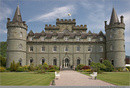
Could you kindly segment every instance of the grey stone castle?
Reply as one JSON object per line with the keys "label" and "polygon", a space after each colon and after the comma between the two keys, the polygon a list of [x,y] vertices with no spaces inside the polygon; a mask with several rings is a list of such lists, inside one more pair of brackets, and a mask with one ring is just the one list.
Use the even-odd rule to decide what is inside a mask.
{"label": "grey stone castle", "polygon": [[56,25],[45,25],[45,30],[40,33],[33,33],[32,29],[27,35],[27,31],[28,27],[25,21],[22,21],[21,12],[20,14],[19,6],[18,6],[15,13],[14,17],[12,21],[11,22],[9,17],[7,23],[7,25],[8,32],[7,33],[7,41],[8,45],[7,50],[7,67],[10,67],[11,62],[16,61],[14,62],[19,62],[22,66],[26,65],[30,65],[32,63],[36,66],[40,64],[46,63],[50,65],[55,65],[60,66],[63,68],[69,68],[73,66],[78,66],[76,65],[81,64],[90,65],[91,61],[98,62],[102,62],[103,59],[107,59],[111,61],[112,64],[116,67],[124,67],[125,65],[125,44],[124,35],[125,25],[123,20],[123,16],[120,17],[120,21],[119,23],[118,17],[116,13],[114,8],[113,8],[111,16],[110,22],[108,25],[106,20],[105,22],[105,34],[101,31],[98,33],[93,33],[90,31],[87,32],[87,26],[85,25],[76,25],[76,20],[74,19],[64,19],[66,20],[60,19],[56,19]]}

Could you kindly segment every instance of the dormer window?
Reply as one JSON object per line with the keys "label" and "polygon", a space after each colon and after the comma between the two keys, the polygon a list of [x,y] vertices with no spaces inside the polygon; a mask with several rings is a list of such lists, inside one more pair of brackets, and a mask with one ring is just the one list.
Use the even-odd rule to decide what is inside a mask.
{"label": "dormer window", "polygon": [[58,39],[55,37],[52,39],[55,41]]}
{"label": "dormer window", "polygon": [[88,40],[89,41],[93,40],[89,37]]}
{"label": "dormer window", "polygon": [[65,41],[68,41],[68,37],[65,37]]}
{"label": "dormer window", "polygon": [[41,37],[41,41],[44,41],[45,39],[45,37]]}
{"label": "dormer window", "polygon": [[32,37],[29,37],[29,41],[32,41]]}
{"label": "dormer window", "polygon": [[80,39],[80,37],[76,37],[76,41],[79,41]]}
{"label": "dormer window", "polygon": [[104,38],[100,37],[100,41],[103,41],[103,39]]}

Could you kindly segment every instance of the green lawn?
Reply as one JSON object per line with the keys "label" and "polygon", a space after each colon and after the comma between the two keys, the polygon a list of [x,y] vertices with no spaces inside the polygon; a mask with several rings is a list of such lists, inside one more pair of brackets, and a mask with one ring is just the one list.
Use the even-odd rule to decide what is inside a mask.
{"label": "green lawn", "polygon": [[51,81],[53,80],[55,76],[54,73],[55,72],[49,72],[44,74],[40,74],[28,72],[9,72],[5,73],[0,73],[0,85],[6,86],[4,85],[9,86],[49,86]]}
{"label": "green lawn", "polygon": [[[113,84],[121,86],[130,86],[130,72],[105,72],[101,74],[98,74],[97,79],[99,79]],[[88,73],[82,72],[82,73],[87,75],[90,76],[90,74]]]}

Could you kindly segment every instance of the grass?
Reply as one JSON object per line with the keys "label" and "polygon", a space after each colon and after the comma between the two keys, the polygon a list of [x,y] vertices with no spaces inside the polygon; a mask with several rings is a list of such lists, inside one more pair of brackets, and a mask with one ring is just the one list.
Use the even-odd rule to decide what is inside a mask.
{"label": "grass", "polygon": [[[130,72],[105,72],[101,74],[99,74],[97,75],[97,79],[99,79],[110,83],[115,85],[122,86],[130,86]],[[81,72],[84,74],[90,76],[90,74],[86,72]]]}
{"label": "grass", "polygon": [[49,86],[51,81],[55,78],[54,72],[49,72],[44,74],[40,74],[28,72],[8,72],[4,73],[0,73],[0,85],[5,86]]}

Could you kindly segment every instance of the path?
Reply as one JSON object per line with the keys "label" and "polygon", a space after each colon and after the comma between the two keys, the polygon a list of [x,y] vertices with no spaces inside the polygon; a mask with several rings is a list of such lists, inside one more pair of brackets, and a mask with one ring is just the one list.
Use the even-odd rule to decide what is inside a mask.
{"label": "path", "polygon": [[55,84],[57,84],[54,86],[113,86],[115,85],[99,80],[94,80],[90,78],[90,77],[75,71],[67,70],[63,70],[65,71],[60,71],[60,79],[55,80]]}

